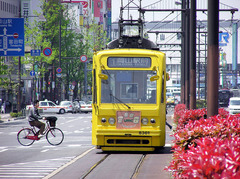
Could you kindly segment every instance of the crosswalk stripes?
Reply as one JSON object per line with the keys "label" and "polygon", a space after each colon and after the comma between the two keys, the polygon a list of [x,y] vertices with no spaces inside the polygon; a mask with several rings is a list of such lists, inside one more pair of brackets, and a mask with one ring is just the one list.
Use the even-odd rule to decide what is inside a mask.
{"label": "crosswalk stripes", "polygon": [[65,158],[60,158],[45,160],[22,163],[19,163],[7,165],[0,165],[0,178],[17,178],[21,179],[26,178],[34,178],[39,179],[37,178],[42,178],[47,175],[51,173],[55,170],[63,165],[68,162],[74,159],[76,157],[63,157]]}

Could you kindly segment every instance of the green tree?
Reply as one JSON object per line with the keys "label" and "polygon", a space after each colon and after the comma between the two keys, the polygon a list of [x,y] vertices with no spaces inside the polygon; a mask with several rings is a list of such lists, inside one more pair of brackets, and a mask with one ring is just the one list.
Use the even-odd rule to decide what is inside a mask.
{"label": "green tree", "polygon": [[[74,98],[81,97],[79,90],[82,94],[84,83],[84,64],[80,60],[80,55],[87,55],[89,61],[92,57],[94,50],[101,50],[105,45],[107,41],[106,34],[103,30],[103,27],[93,22],[89,25],[79,28],[76,24],[76,19],[74,19],[75,15],[69,12],[69,4],[63,4],[59,3],[59,0],[52,0],[47,2],[43,1],[42,8],[45,19],[46,17],[46,22],[41,22],[34,20],[34,22],[25,27],[25,42],[33,49],[40,49],[42,50],[47,47],[51,47],[53,54],[49,57],[47,57],[42,54],[38,57],[31,57],[30,54],[26,54],[22,64],[30,64],[31,68],[26,71],[27,75],[33,68],[39,73],[41,86],[44,86],[42,81],[45,81],[46,87],[45,91],[51,91],[44,97],[51,100],[56,99],[56,88],[52,89],[52,86],[50,82],[55,81],[55,87],[59,87],[60,83],[65,85],[65,98],[68,98],[69,84],[76,83],[74,91]],[[60,45],[59,47],[61,41],[61,66],[63,75],[61,79],[56,78],[56,70],[60,64]],[[88,74],[88,86],[91,86],[91,73],[89,70]],[[87,63],[90,70],[92,64]],[[39,93],[43,94],[43,89],[41,89]],[[36,16],[38,15],[35,11]],[[81,89],[78,88],[79,85]]]}

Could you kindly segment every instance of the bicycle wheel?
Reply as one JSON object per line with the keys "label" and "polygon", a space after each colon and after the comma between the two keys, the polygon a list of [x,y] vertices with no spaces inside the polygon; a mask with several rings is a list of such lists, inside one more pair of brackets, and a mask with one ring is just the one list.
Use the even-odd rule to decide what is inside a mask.
{"label": "bicycle wheel", "polygon": [[24,128],[20,130],[17,135],[17,139],[20,144],[24,146],[29,146],[33,144],[35,140],[30,139],[27,137],[32,136],[34,136],[35,135],[33,131],[31,131],[33,130],[28,128]]}
{"label": "bicycle wheel", "polygon": [[58,128],[49,128],[51,129],[47,132],[46,136],[47,140],[49,143],[49,144],[53,145],[57,145],[61,144],[64,138],[64,135],[62,131]]}

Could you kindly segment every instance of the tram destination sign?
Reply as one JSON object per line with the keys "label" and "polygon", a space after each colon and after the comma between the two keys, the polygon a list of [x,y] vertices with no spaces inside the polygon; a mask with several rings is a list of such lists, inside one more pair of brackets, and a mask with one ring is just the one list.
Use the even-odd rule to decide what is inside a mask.
{"label": "tram destination sign", "polygon": [[151,67],[151,58],[149,57],[110,57],[107,59],[107,63],[108,67],[113,68],[147,68]]}

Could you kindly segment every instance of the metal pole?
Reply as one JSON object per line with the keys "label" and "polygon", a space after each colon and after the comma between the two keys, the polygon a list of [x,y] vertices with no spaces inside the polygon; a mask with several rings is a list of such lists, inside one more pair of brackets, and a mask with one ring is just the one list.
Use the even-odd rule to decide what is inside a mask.
{"label": "metal pole", "polygon": [[[60,4],[60,13],[59,28],[59,68],[61,68],[61,21],[62,15],[61,2]],[[59,89],[58,94],[58,103],[62,102],[61,101],[61,95],[62,97],[61,93],[62,95],[61,84],[61,77],[58,78],[59,81],[58,86],[58,91]]]}
{"label": "metal pole", "polygon": [[185,15],[186,20],[185,35],[186,40],[185,47],[185,58],[186,56],[185,61],[185,103],[187,108],[189,108],[189,96],[190,92],[188,91],[190,91],[189,82],[189,73],[190,67],[189,69],[190,55],[190,50],[189,52],[190,46],[190,21],[189,4],[189,0],[187,0],[186,7],[186,17]]}
{"label": "metal pole", "polygon": [[237,88],[237,55],[238,49],[237,51],[238,47],[238,23],[233,23],[232,30],[233,31],[232,38],[233,39],[232,42],[232,71],[233,69],[232,84],[233,88]]}
{"label": "metal pole", "polygon": [[219,67],[218,69],[219,63],[219,43],[218,39],[219,27],[219,0],[208,0],[208,52],[207,79],[207,117],[210,117],[218,114],[218,96],[219,76]]}
{"label": "metal pole", "polygon": [[191,0],[190,20],[190,109],[196,109],[196,0]]}
{"label": "metal pole", "polygon": [[21,56],[19,56],[18,59],[18,83],[19,81],[18,88],[17,103],[17,111],[20,112],[21,110]]}
{"label": "metal pole", "polygon": [[86,98],[87,92],[87,62],[85,62],[84,65],[84,94]]}
{"label": "metal pole", "polygon": [[[182,43],[181,48],[181,103],[184,104],[185,104],[185,94],[186,96],[185,91],[185,62],[186,58],[185,51],[186,45],[185,47],[186,39],[186,33],[185,35],[186,30],[185,27],[186,29],[186,12],[184,11],[180,12],[182,13],[181,16],[181,20],[182,24],[181,25],[182,31],[181,35],[182,33],[181,39]],[[186,7],[186,0],[182,0],[182,9],[185,9]]]}
{"label": "metal pole", "polygon": [[198,99],[200,99],[200,67],[201,55],[200,42],[201,44],[200,37],[200,24],[198,27],[198,33],[199,31],[198,36],[199,41],[198,39],[199,42],[198,47]]}

